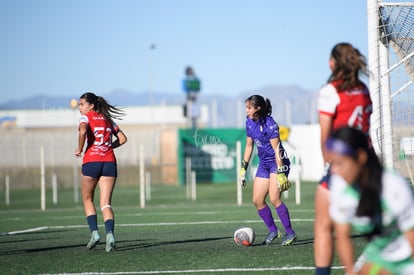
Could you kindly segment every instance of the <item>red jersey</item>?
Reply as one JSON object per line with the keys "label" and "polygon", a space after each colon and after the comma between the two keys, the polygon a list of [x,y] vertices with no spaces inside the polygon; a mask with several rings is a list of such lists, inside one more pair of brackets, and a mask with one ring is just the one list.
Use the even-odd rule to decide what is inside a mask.
{"label": "red jersey", "polygon": [[83,124],[87,124],[87,145],[83,159],[83,163],[94,162],[115,162],[116,160],[115,155],[113,151],[112,144],[112,140],[113,134],[115,134],[119,131],[119,127],[115,124],[113,125],[108,121],[106,119],[103,114],[98,113],[94,111],[89,111],[86,115],[82,115],[79,121],[79,125]]}
{"label": "red jersey", "polygon": [[318,104],[318,109],[319,113],[331,116],[333,121],[333,130],[346,126],[352,127],[361,130],[369,135],[370,120],[370,116],[372,112],[372,101],[371,101],[368,88],[362,83],[360,85],[348,90],[340,90],[339,86],[342,81],[338,80],[337,81],[333,81],[322,88],[319,93]]}

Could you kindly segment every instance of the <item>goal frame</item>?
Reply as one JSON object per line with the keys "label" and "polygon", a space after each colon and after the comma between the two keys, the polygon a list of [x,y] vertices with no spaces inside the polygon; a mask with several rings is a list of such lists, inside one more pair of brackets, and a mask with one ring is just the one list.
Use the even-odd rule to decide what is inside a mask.
{"label": "goal frame", "polygon": [[392,101],[395,96],[399,94],[413,84],[412,80],[405,83],[394,92],[391,91],[390,78],[391,72],[403,64],[405,60],[414,56],[414,51],[410,53],[405,57],[394,64],[389,64],[389,43],[384,39],[380,24],[380,8],[387,6],[414,6],[414,2],[383,2],[380,0],[367,0],[368,34],[368,65],[370,70],[369,85],[373,106],[373,112],[371,116],[371,122],[370,133],[374,148],[383,161],[385,168],[395,169],[395,145],[393,141],[394,136],[392,118]]}

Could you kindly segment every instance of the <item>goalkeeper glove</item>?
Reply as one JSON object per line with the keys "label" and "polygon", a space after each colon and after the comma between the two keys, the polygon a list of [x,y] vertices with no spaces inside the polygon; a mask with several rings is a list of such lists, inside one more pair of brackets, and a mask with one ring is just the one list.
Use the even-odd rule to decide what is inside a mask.
{"label": "goalkeeper glove", "polygon": [[278,172],[277,176],[279,184],[279,188],[280,192],[282,192],[288,190],[291,186],[291,185],[286,175],[283,171],[283,167],[278,167]]}
{"label": "goalkeeper glove", "polygon": [[247,162],[243,160],[241,169],[240,170],[239,176],[240,184],[243,188],[244,187],[246,186],[246,182],[245,177],[248,165],[248,162]]}

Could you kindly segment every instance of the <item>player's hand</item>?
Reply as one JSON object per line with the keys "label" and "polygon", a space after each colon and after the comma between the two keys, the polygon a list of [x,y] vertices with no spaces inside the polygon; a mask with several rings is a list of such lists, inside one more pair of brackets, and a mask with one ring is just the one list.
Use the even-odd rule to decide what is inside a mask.
{"label": "player's hand", "polygon": [[291,185],[288,179],[284,173],[278,173],[277,176],[278,179],[280,192],[282,192],[288,190],[291,186]]}
{"label": "player's hand", "polygon": [[82,155],[82,150],[76,149],[74,153],[76,157],[81,157]]}
{"label": "player's hand", "polygon": [[243,160],[242,163],[241,169],[240,170],[239,177],[240,185],[243,187],[247,186],[246,185],[246,181],[245,177],[248,166],[248,161]]}
{"label": "player's hand", "polygon": [[241,186],[244,187],[246,186],[246,182],[245,177],[246,173],[246,169],[243,168],[243,166],[240,170],[239,177],[239,181]]}

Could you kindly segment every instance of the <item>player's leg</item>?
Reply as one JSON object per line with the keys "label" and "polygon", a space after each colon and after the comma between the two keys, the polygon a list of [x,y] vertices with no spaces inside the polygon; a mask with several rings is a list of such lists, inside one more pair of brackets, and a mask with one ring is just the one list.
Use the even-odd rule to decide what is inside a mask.
{"label": "player's leg", "polygon": [[96,215],[96,210],[94,204],[94,195],[98,180],[94,178],[87,176],[83,175],[82,177],[81,184],[81,189],[84,208],[84,210],[86,217],[90,216],[91,215]]}
{"label": "player's leg", "polygon": [[99,182],[100,192],[100,205],[103,216],[105,226],[106,236],[106,251],[109,252],[113,250],[115,246],[114,229],[115,223],[114,218],[114,214],[111,203],[112,194],[115,184],[115,177],[108,177],[102,176]]}
{"label": "player's leg", "polygon": [[97,185],[98,179],[94,177],[88,175],[94,175],[94,169],[93,165],[82,165],[81,189],[82,197],[84,209],[85,214],[90,231],[91,236],[90,240],[86,246],[90,249],[94,248],[99,241],[100,237],[98,231],[97,216],[95,207],[94,202],[94,197],[95,189]]}
{"label": "player's leg", "polygon": [[[108,220],[114,220],[114,214],[111,203],[112,195],[115,184],[115,178],[113,177],[108,177],[102,176],[100,179],[99,183],[100,193],[100,205],[103,217],[104,222]],[[113,232],[113,228],[106,228],[107,232],[107,233],[112,232]]]}
{"label": "player's leg", "polygon": [[281,199],[281,196],[277,181],[277,173],[271,173],[270,176],[269,193],[269,197],[270,201],[275,208],[281,222],[285,229],[286,233],[282,241],[282,245],[289,245],[296,240],[296,235],[293,229],[292,229],[290,217],[288,209]]}
{"label": "player's leg", "polygon": [[115,223],[114,214],[111,203],[113,191],[115,186],[117,173],[116,164],[107,162],[105,163],[99,183],[100,193],[100,205],[102,213],[105,226],[106,236],[106,251],[109,252],[113,250],[115,246],[114,229]]}
{"label": "player's leg", "polygon": [[329,190],[322,185],[318,185],[315,196],[315,210],[314,233],[314,255],[316,271],[315,274],[319,275],[330,274],[330,269],[332,261],[333,255],[333,240],[332,231],[333,229],[331,220],[329,214]]}
{"label": "player's leg", "polygon": [[269,231],[267,236],[263,243],[264,244],[270,244],[275,238],[280,237],[280,233],[274,221],[271,210],[265,201],[266,197],[268,193],[269,183],[269,179],[256,176],[253,185],[253,202],[258,212],[259,217],[263,220]]}

